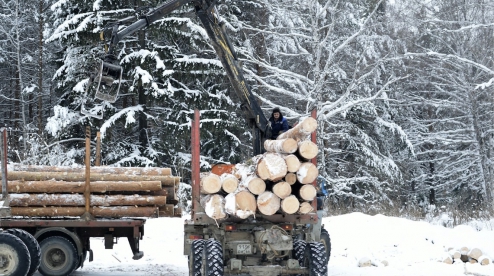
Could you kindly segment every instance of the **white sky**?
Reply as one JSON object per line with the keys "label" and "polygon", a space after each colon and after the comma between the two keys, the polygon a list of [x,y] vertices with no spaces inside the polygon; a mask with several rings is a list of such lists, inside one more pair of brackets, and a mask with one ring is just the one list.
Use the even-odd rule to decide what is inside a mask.
{"label": "white sky", "polygon": [[[332,252],[329,264],[329,275],[348,276],[352,275],[379,276],[431,275],[436,276],[475,275],[494,276],[494,264],[486,265],[457,263],[450,265],[439,262],[449,247],[458,249],[464,246],[471,248],[477,247],[493,260],[494,254],[494,221],[471,223],[472,226],[461,225],[453,229],[430,223],[380,215],[372,216],[356,213],[324,218],[323,223],[331,236]],[[103,239],[90,239],[94,254],[94,262],[86,262],[84,267],[74,275],[145,275],[149,276],[162,275],[188,275],[187,264],[187,257],[183,255],[183,219],[178,218],[147,219],[144,238],[141,242],[141,248],[145,256],[140,260],[132,260],[132,254],[126,239],[119,239],[113,250],[105,250]],[[358,260],[363,257],[368,258],[379,265],[382,260],[388,261],[389,267],[379,266],[361,268],[357,266]]]}

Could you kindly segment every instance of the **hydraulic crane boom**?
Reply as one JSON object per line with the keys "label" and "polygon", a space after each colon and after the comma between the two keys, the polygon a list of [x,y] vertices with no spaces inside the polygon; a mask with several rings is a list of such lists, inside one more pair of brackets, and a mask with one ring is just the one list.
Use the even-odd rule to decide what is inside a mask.
{"label": "hydraulic crane boom", "polygon": [[[222,64],[232,84],[234,90],[241,100],[241,107],[249,125],[254,130],[254,154],[260,154],[263,150],[263,141],[270,136],[271,130],[268,121],[264,115],[256,99],[247,85],[237,60],[237,56],[227,36],[222,23],[214,5],[215,1],[205,0],[171,0],[150,11],[134,22],[135,17],[129,17],[116,22],[102,32],[102,39],[108,43],[107,54],[104,58],[97,79],[98,87],[94,97],[104,100],[114,101],[117,97],[106,95],[98,89],[101,87],[108,86],[114,86],[118,79],[118,86],[120,85],[121,73],[121,69],[114,53],[117,45],[123,38],[147,27],[154,22],[164,17],[173,11],[188,3],[192,3],[195,5],[196,13],[201,21]],[[122,25],[132,23],[124,28],[118,28]]]}

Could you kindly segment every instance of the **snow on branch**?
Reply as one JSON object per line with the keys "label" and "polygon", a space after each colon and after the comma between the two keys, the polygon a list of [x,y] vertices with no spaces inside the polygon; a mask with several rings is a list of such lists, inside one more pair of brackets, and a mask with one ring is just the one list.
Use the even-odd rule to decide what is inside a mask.
{"label": "snow on branch", "polygon": [[111,127],[115,122],[117,120],[122,117],[122,116],[127,115],[126,122],[126,127],[128,123],[132,123],[136,122],[134,117],[136,112],[142,112],[144,108],[140,105],[136,105],[138,106],[134,106],[123,109],[117,113],[112,116],[107,120],[103,123],[100,129],[101,137],[101,139],[103,139],[106,133],[107,128]]}

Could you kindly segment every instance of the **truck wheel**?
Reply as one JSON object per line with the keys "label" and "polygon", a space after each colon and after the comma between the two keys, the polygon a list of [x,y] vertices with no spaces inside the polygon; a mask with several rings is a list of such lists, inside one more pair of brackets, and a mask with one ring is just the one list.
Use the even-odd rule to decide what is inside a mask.
{"label": "truck wheel", "polygon": [[17,237],[22,240],[22,241],[26,246],[30,254],[31,262],[29,268],[29,270],[26,276],[30,276],[34,274],[38,269],[39,268],[41,255],[40,251],[40,247],[36,239],[28,232],[24,230],[20,229],[9,229],[5,231],[5,232],[9,233]]}
{"label": "truck wheel", "polygon": [[300,266],[303,266],[303,260],[307,243],[303,240],[294,240],[293,243],[293,256],[292,256],[294,259],[299,261]]}
{"label": "truck wheel", "polygon": [[323,228],[321,229],[320,240],[321,238],[320,242],[324,245],[328,262],[329,262],[331,251],[331,243],[330,236],[326,229]]}
{"label": "truck wheel", "polygon": [[328,271],[327,270],[328,260],[327,262],[326,249],[322,243],[308,243],[305,251],[304,258],[304,264],[303,266],[309,268],[309,276],[320,276],[327,275]]}
{"label": "truck wheel", "polygon": [[40,273],[46,276],[63,276],[68,275],[75,270],[78,265],[78,257],[77,251],[75,247],[70,241],[63,237],[58,236],[54,236],[45,239],[40,242],[41,252],[41,263],[39,269]]}
{"label": "truck wheel", "polygon": [[204,248],[205,240],[200,239],[198,240],[194,240],[191,245],[191,251],[189,255],[189,276],[202,276],[202,272],[201,270],[202,268]]}
{"label": "truck wheel", "polygon": [[224,276],[223,248],[220,242],[213,239],[209,239],[211,240],[206,241],[205,248],[205,271],[204,276]]}
{"label": "truck wheel", "polygon": [[24,276],[28,273],[30,266],[30,255],[26,245],[23,243],[21,239],[9,233],[1,232],[0,235],[0,275],[17,276]]}

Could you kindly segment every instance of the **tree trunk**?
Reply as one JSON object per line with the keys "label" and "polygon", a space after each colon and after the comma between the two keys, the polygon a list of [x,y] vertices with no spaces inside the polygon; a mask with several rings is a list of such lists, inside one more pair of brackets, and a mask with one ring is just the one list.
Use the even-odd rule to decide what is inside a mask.
{"label": "tree trunk", "polygon": [[222,189],[227,193],[232,193],[236,191],[238,187],[239,183],[238,179],[232,174],[224,174],[220,176]]}
{"label": "tree trunk", "polygon": [[276,213],[280,208],[280,198],[273,193],[268,191],[266,191],[257,197],[257,205],[259,212],[265,215],[272,215]]}
{"label": "tree trunk", "polygon": [[[8,181],[8,191],[11,193],[83,193],[84,191],[85,182],[81,181],[77,182],[53,181],[47,180],[49,181]],[[121,181],[123,182],[107,181],[96,181],[90,183],[91,192],[102,193],[113,191],[133,191],[137,192],[152,191],[160,191],[163,189],[161,181],[135,181],[129,182]],[[10,177],[11,172],[9,172]]]}
{"label": "tree trunk", "polygon": [[[10,194],[10,206],[14,207],[41,206],[49,206],[53,205],[58,206],[85,206],[85,199],[83,195],[79,194]],[[139,206],[162,205],[166,205],[166,196],[131,195],[91,195],[90,200],[91,206]]]}
{"label": "tree trunk", "polygon": [[227,215],[225,211],[225,201],[224,197],[218,194],[215,194],[211,195],[207,195],[202,198],[200,203],[203,208],[204,208],[206,215],[216,220],[224,219]]}
{"label": "tree trunk", "polygon": [[214,194],[220,191],[222,187],[221,183],[221,179],[218,175],[211,173],[205,175],[201,177],[200,186],[201,188],[200,192],[203,194]]}
{"label": "tree trunk", "polygon": [[317,167],[313,164],[309,162],[304,162],[306,163],[302,163],[298,171],[297,172],[297,179],[300,183],[304,184],[308,184],[314,182],[318,175],[318,171]]}
{"label": "tree trunk", "polygon": [[312,159],[316,157],[318,152],[318,148],[316,144],[309,140],[303,140],[305,141],[300,141],[298,144],[298,149],[297,154],[302,158],[306,160],[308,160]]}
{"label": "tree trunk", "polygon": [[274,185],[272,189],[273,193],[279,197],[279,198],[283,199],[291,195],[291,186],[289,183],[285,182],[279,182]]}
{"label": "tree trunk", "polygon": [[261,179],[276,182],[282,179],[286,175],[287,171],[287,166],[282,156],[275,153],[266,153],[260,160],[257,166],[256,170],[257,174]]}
{"label": "tree trunk", "polygon": [[43,132],[43,72],[44,66],[43,62],[44,46],[44,35],[43,35],[45,28],[44,17],[43,13],[44,5],[44,1],[40,0],[38,3],[38,10],[39,14],[38,19],[38,74],[38,102],[37,106],[38,126],[38,134],[41,136]]}
{"label": "tree trunk", "polygon": [[293,139],[289,138],[285,139],[279,140],[265,140],[264,145],[265,150],[268,152],[284,153],[289,154],[296,152],[298,148],[297,142]]}
{"label": "tree trunk", "polygon": [[301,122],[292,128],[285,132],[281,134],[277,137],[277,140],[281,140],[283,139],[290,138],[294,139],[298,141],[307,139],[305,138],[317,129],[317,122],[314,118],[310,117],[307,117]]}
{"label": "tree trunk", "polygon": [[296,155],[290,154],[291,155],[287,155],[283,156],[284,159],[287,166],[287,171],[292,173],[297,172],[300,167],[301,164],[300,161]]}
{"label": "tree trunk", "polygon": [[295,195],[290,195],[281,201],[281,209],[284,213],[288,214],[292,214],[296,213],[299,209],[299,201]]}

